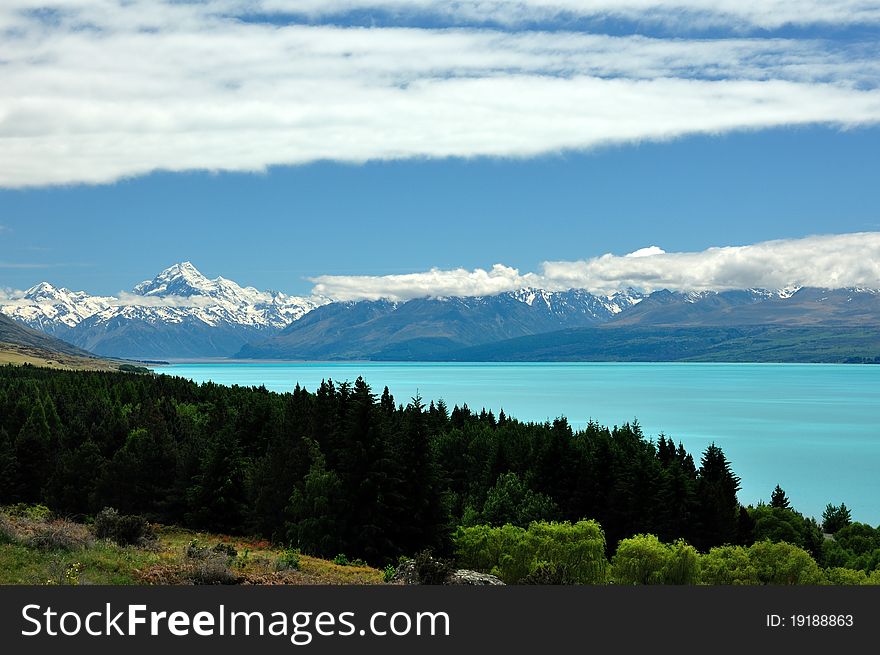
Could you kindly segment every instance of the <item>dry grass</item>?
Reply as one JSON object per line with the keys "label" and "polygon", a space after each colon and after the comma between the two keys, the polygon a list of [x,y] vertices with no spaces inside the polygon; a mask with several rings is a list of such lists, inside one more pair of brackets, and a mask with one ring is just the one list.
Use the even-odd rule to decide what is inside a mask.
{"label": "dry grass", "polygon": [[[157,539],[147,548],[135,546],[119,546],[108,540],[96,540],[87,526],[63,520],[0,514],[0,584],[127,584],[150,585],[235,584],[250,585],[367,585],[383,583],[382,572],[369,567],[341,566],[322,559],[300,555],[298,570],[285,568],[285,550],[261,539],[220,535],[158,525],[154,526]],[[217,548],[217,544],[226,544],[232,548]]]}
{"label": "dry grass", "polygon": [[34,366],[65,370],[111,371],[118,370],[119,363],[103,359],[80,357],[42,350],[37,348],[3,343],[0,347],[0,365],[12,364],[17,365],[30,364]]}

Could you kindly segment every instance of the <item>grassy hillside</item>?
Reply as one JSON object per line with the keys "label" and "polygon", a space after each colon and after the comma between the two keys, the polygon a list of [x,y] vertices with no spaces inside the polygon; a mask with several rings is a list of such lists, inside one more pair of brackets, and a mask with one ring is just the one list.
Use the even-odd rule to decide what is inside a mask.
{"label": "grassy hillside", "polygon": [[11,364],[19,365],[24,364],[69,370],[117,370],[120,362],[99,358],[86,351],[60,340],[22,325],[5,316],[0,315],[0,365]]}
{"label": "grassy hillside", "polygon": [[188,584],[294,584],[378,584],[383,582],[382,572],[366,566],[343,565],[278,548],[261,539],[219,535],[153,524],[151,537],[137,545],[120,546],[108,539],[97,539],[93,527],[65,520],[52,518],[50,514],[28,508],[23,512],[0,513],[0,584],[35,584],[40,585],[87,584],[138,585]]}

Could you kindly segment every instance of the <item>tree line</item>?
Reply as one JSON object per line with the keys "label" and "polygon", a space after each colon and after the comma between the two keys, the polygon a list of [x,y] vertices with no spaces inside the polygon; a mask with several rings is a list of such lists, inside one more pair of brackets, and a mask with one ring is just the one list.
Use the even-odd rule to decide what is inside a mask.
{"label": "tree line", "polygon": [[[646,437],[636,421],[611,428],[592,423],[577,431],[563,418],[541,423],[524,423],[508,416],[414,398],[399,404],[386,389],[377,395],[361,377],[353,383],[326,381],[313,393],[298,386],[288,393],[271,393],[263,387],[229,387],[161,375],[97,372],[69,372],[9,366],[0,369],[0,503],[39,502],[70,516],[94,515],[106,506],[155,521],[232,534],[257,534],[317,556],[330,557],[342,552],[379,566],[427,549],[450,556],[454,550],[453,536],[459,528],[512,525],[525,529],[534,521],[573,523],[592,518],[603,529],[607,553],[615,552],[621,539],[648,533],[669,544],[683,540],[705,553],[717,545],[747,546],[766,538],[792,542],[820,560],[830,551],[819,525],[790,508],[782,490],[766,505],[747,509],[736,500],[740,481],[719,446],[710,445],[696,462],[683,446],[662,435],[654,442]],[[834,565],[868,569],[880,562],[880,544],[859,539],[857,552],[837,544]],[[835,509],[836,529],[853,529],[842,505]]]}

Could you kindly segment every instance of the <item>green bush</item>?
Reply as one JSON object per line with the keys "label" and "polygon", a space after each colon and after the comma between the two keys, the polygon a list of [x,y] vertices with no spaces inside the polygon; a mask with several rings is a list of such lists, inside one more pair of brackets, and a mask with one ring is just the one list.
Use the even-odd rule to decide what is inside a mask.
{"label": "green bush", "polygon": [[211,550],[219,555],[224,555],[231,559],[235,559],[238,554],[237,549],[231,544],[223,542],[218,542]]}
{"label": "green bush", "polygon": [[27,546],[45,551],[63,550],[67,551],[76,550],[88,546],[90,542],[90,536],[88,531],[84,526],[68,521],[61,520],[45,523],[35,524],[32,534],[25,541]]}
{"label": "green bush", "polygon": [[831,568],[825,570],[825,577],[828,584],[835,585],[863,585],[868,584],[868,577],[864,571],[856,571],[851,569],[839,567]]}
{"label": "green bush", "polygon": [[701,579],[704,584],[715,585],[754,585],[759,584],[758,573],[751,560],[748,549],[744,547],[727,545],[713,548],[706,554],[701,557]]}
{"label": "green bush", "polygon": [[18,534],[14,527],[5,514],[0,513],[0,544],[16,543],[18,540]]}
{"label": "green bush", "polygon": [[694,547],[681,540],[671,544],[664,544],[654,535],[638,535],[621,541],[612,560],[612,577],[615,583],[626,585],[643,585],[656,584],[675,585],[696,584],[699,579],[699,555]]}
{"label": "green bush", "polygon": [[283,551],[276,561],[276,570],[300,570],[300,551],[297,549],[288,548]]}
{"label": "green bush", "polygon": [[347,566],[351,563],[345,554],[339,554],[331,561],[335,564],[342,566]]}
{"label": "green bush", "polygon": [[454,537],[455,553],[460,566],[496,575],[509,585],[534,581],[536,577],[528,578],[534,574],[539,577],[552,569],[554,578],[565,584],[600,584],[606,582],[608,565],[604,552],[605,540],[601,527],[594,521],[581,521],[577,523],[534,522],[526,529],[508,524],[498,528],[482,525],[459,528]]}
{"label": "green bush", "polygon": [[385,567],[383,571],[383,582],[387,583],[391,582],[397,571],[397,568],[390,564]]}
{"label": "green bush", "polygon": [[13,505],[6,507],[4,511],[8,516],[26,518],[32,521],[47,521],[52,518],[53,514],[51,510],[44,505],[40,504],[17,503]]}
{"label": "green bush", "polygon": [[798,547],[784,542],[778,543],[764,541],[753,544],[749,549],[750,559],[757,572],[758,584],[773,585],[814,585],[823,583],[822,572],[809,553]]}
{"label": "green bush", "polygon": [[221,554],[214,554],[199,560],[191,566],[187,577],[193,583],[199,585],[226,585],[237,584],[240,578],[230,569],[228,557]]}
{"label": "green bush", "polygon": [[105,508],[95,516],[94,529],[96,537],[100,539],[108,539],[121,546],[132,545],[143,545],[148,542],[156,540],[155,534],[149,524],[144,517],[135,515],[123,515],[113,508]]}

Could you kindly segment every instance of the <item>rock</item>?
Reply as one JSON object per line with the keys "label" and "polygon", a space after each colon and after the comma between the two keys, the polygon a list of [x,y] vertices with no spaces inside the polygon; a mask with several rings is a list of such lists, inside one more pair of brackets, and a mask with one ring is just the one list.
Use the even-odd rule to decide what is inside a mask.
{"label": "rock", "polygon": [[391,583],[409,585],[415,585],[419,584],[418,576],[414,560],[408,560],[400,564],[390,581]]}
{"label": "rock", "polygon": [[[443,583],[445,585],[466,585],[470,586],[503,585],[504,583],[498,578],[492,575],[464,569],[457,569],[450,572]],[[415,560],[408,560],[399,566],[395,574],[391,579],[391,583],[407,585],[420,585]]]}
{"label": "rock", "polygon": [[447,578],[444,584],[449,585],[463,585],[482,586],[489,585],[496,586],[505,584],[497,577],[490,574],[486,574],[464,569],[458,569],[451,572]]}

